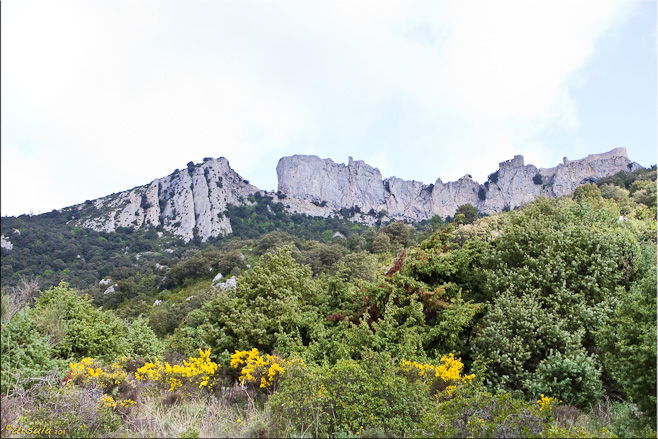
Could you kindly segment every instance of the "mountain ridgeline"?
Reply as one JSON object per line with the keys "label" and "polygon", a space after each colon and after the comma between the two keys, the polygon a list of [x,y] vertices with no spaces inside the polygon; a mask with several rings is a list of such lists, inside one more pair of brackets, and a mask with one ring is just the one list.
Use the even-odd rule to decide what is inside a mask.
{"label": "mountain ridgeline", "polygon": [[395,177],[383,179],[379,170],[361,161],[350,158],[347,166],[314,156],[298,155],[281,158],[277,167],[278,190],[275,194],[260,190],[236,173],[225,158],[207,158],[200,164],[188,163],[187,168],[155,180],[146,185],[63,209],[79,226],[103,232],[112,232],[121,227],[136,229],[153,227],[170,232],[186,241],[197,237],[203,241],[211,237],[224,236],[232,232],[227,205],[250,205],[249,195],[258,192],[281,203],[288,212],[328,218],[343,209],[351,209],[353,221],[370,224],[383,216],[390,220],[422,221],[437,215],[443,218],[454,215],[459,205],[472,204],[483,214],[492,214],[517,207],[533,200],[538,196],[553,197],[569,194],[578,186],[623,171],[630,172],[642,167],[628,159],[625,148],[618,148],[606,153],[590,155],[580,160],[566,160],[554,168],[540,168],[524,164],[524,158],[520,155],[499,164],[499,169],[491,174],[484,184],[476,183],[469,174],[454,182],[443,183],[440,178],[428,185]]}

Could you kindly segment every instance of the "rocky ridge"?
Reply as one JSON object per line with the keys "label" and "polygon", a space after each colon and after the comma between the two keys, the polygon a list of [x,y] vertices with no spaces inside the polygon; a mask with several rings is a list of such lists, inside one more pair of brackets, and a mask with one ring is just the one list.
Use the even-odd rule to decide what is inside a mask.
{"label": "rocky ridge", "polygon": [[[454,182],[443,183],[441,179],[429,185],[416,181],[408,181],[395,177],[383,178],[379,170],[362,161],[349,158],[347,166],[314,156],[298,155],[281,158],[277,166],[278,196],[288,211],[326,217],[346,208],[358,212],[352,219],[359,222],[374,223],[378,213],[390,219],[418,221],[437,215],[442,217],[453,216],[458,206],[470,203],[483,213],[492,214],[529,202],[539,195],[554,197],[568,194],[579,185],[621,171],[632,171],[641,167],[628,159],[624,147],[572,161],[565,159],[555,168],[539,168],[525,164],[522,155],[501,163],[485,184],[479,184],[468,174]],[[187,241],[196,237],[203,240],[232,233],[230,220],[227,216],[227,205],[251,204],[247,198],[256,192],[273,195],[250,184],[233,170],[225,158],[207,158],[200,164],[188,163],[187,169],[179,170],[143,186],[66,208],[76,225],[110,233],[120,227],[133,228],[152,227],[167,231]],[[3,248],[12,245],[7,238],[2,237]]]}
{"label": "rocky ridge", "polygon": [[617,148],[605,153],[590,155],[583,159],[570,161],[565,157],[562,164],[552,168],[538,168],[533,165],[525,165],[523,156],[517,155],[513,159],[500,163],[497,171],[491,174],[488,181],[483,184],[476,183],[468,173],[455,182],[443,183],[439,177],[434,184],[427,185],[416,181],[406,181],[396,177],[383,179],[378,169],[350,157],[347,165],[334,163],[331,159],[321,159],[315,156],[296,155],[280,159],[277,170],[279,192],[287,196],[286,204],[291,211],[316,215],[327,216],[340,209],[358,207],[362,213],[386,211],[387,217],[399,220],[419,221],[437,215],[442,217],[453,216],[459,206],[467,203],[476,206],[481,213],[492,214],[516,207],[533,200],[538,196],[555,197],[571,193],[577,186],[620,171],[632,171],[642,166],[628,159],[625,148]]}
{"label": "rocky ridge", "polygon": [[232,232],[229,218],[225,215],[227,204],[242,204],[249,195],[257,192],[258,188],[250,184],[236,173],[225,158],[207,158],[200,164],[189,163],[187,169],[175,171],[168,176],[154,180],[150,184],[67,208],[78,214],[77,225],[100,231],[111,232],[120,227],[139,229],[143,227],[160,227],[187,241],[193,239],[196,235],[204,241],[211,237],[228,234]]}

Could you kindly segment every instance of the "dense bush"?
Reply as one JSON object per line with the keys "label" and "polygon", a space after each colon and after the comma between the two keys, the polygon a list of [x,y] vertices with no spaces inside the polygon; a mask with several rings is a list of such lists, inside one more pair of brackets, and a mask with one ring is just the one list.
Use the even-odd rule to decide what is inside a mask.
{"label": "dense bush", "polygon": [[85,357],[93,357],[111,360],[126,353],[128,349],[127,340],[128,331],[125,324],[111,312],[103,311],[94,307],[89,297],[83,295],[76,290],[69,288],[67,284],[62,283],[58,286],[53,287],[46,291],[36,300],[33,319],[40,332],[48,337],[55,357],[65,359],[77,359]]}
{"label": "dense bush", "polygon": [[139,317],[128,326],[128,333],[126,341],[127,348],[126,355],[135,358],[142,358],[146,360],[151,360],[164,355],[164,342],[158,338],[148,324],[148,320],[140,315]]}
{"label": "dense bush", "polygon": [[236,289],[229,288],[219,291],[215,297],[203,306],[204,320],[200,328],[202,341],[216,352],[254,347],[267,352],[276,347],[286,352],[286,341],[291,338],[304,345],[308,344],[311,329],[319,319],[315,306],[318,302],[318,294],[317,287],[311,276],[311,270],[306,266],[301,266],[293,260],[291,247],[282,247],[273,254],[267,254],[261,257],[258,264],[240,278]]}
{"label": "dense bush", "polygon": [[601,372],[594,358],[581,351],[569,352],[565,355],[557,351],[550,354],[540,362],[527,387],[531,395],[539,395],[546,393],[551,395],[570,405],[586,408],[590,408],[602,396],[602,385],[600,377]]}
{"label": "dense bush", "polygon": [[41,334],[32,319],[32,310],[26,309],[16,314],[8,323],[2,323],[1,338],[1,386],[0,391],[4,394],[14,390],[15,386],[28,386],[32,384],[31,380],[46,375],[59,368],[63,367],[63,362],[52,358],[51,346],[46,337]]}
{"label": "dense bush", "polygon": [[550,423],[550,410],[542,411],[538,405],[512,397],[510,393],[494,394],[482,391],[463,391],[457,396],[428,408],[413,435],[452,438],[480,437],[499,438],[522,437],[538,437]]}
{"label": "dense bush", "polygon": [[656,418],[656,365],[657,361],[656,326],[656,251],[654,245],[646,245],[644,255],[644,268],[636,282],[629,287],[618,292],[619,305],[609,321],[600,329],[599,336],[603,360],[608,373],[617,384],[626,397],[637,404],[652,420]]}
{"label": "dense bush", "polygon": [[[477,350],[482,357],[493,361],[496,366],[489,369],[487,379],[492,383],[503,388],[528,390],[528,386],[539,365],[546,359],[550,350],[564,354],[576,353],[584,349],[588,356],[595,353],[596,335],[616,311],[616,290],[630,284],[640,265],[642,250],[637,238],[624,224],[618,221],[619,213],[616,206],[603,203],[587,190],[582,190],[579,204],[556,200],[539,200],[518,212],[511,213],[509,222],[503,229],[500,236],[490,242],[486,253],[481,260],[484,277],[485,294],[492,299],[490,310],[484,318],[481,332],[476,340]],[[569,397],[575,403],[588,406],[595,398],[598,392],[584,389],[582,397],[573,395]],[[590,371],[597,369],[602,365],[592,356],[595,365]],[[599,387],[593,382],[591,389]]]}
{"label": "dense bush", "polygon": [[279,391],[270,398],[270,407],[280,435],[301,435],[310,433],[315,437],[328,437],[339,433],[351,435],[365,433],[391,436],[401,436],[409,432],[420,419],[423,404],[430,400],[420,383],[407,381],[389,357],[365,352],[362,361],[347,359],[338,361],[333,367],[296,366],[289,369]]}

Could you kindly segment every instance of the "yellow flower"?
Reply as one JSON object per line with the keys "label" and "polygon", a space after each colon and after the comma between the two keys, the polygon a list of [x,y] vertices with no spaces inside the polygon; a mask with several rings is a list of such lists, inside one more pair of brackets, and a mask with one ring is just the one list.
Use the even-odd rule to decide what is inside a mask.
{"label": "yellow flower", "polygon": [[540,407],[540,411],[542,411],[546,407],[550,409],[551,408],[553,403],[557,404],[561,402],[561,401],[555,398],[549,397],[545,397],[543,393],[542,395],[541,393],[540,398],[537,402],[538,403]]}

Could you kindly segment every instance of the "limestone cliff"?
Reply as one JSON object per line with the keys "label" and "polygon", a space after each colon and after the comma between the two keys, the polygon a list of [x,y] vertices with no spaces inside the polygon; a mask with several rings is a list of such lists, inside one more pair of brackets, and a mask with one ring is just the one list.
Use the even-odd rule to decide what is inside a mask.
{"label": "limestone cliff", "polygon": [[78,213],[78,225],[99,231],[112,232],[118,227],[134,228],[159,226],[187,241],[193,238],[196,233],[204,242],[207,238],[232,233],[229,219],[225,214],[227,204],[240,204],[251,194],[259,190],[244,180],[230,167],[225,157],[217,159],[206,159],[203,163],[195,165],[190,163],[187,169],[177,170],[168,176],[154,180],[150,184],[94,200],[68,209]]}
{"label": "limestone cliff", "polygon": [[641,165],[628,161],[625,148],[618,148],[606,153],[591,155],[583,159],[571,161],[564,158],[563,163],[556,167],[539,169],[532,165],[525,165],[523,156],[517,155],[512,159],[499,164],[499,169],[490,176],[490,180],[483,184],[476,183],[469,174],[454,182],[443,183],[439,178],[432,186],[415,181],[407,181],[394,177],[383,179],[379,170],[349,157],[348,165],[338,164],[329,159],[298,155],[282,158],[277,167],[279,182],[278,191],[286,195],[288,210],[310,214],[328,216],[340,209],[358,207],[362,213],[385,210],[390,218],[417,221],[438,215],[442,217],[453,216],[458,206],[469,203],[477,207],[480,212],[490,214],[513,208],[533,200],[540,195],[554,197],[568,194],[579,185],[621,171],[633,171]]}
{"label": "limestone cliff", "polygon": [[[383,179],[379,170],[361,161],[350,158],[347,165],[312,156],[295,155],[281,158],[276,169],[279,180],[277,200],[281,200],[288,211],[326,217],[346,208],[358,212],[352,220],[370,223],[376,222],[375,213],[386,211],[387,218],[419,221],[437,215],[442,217],[453,216],[458,206],[469,203],[477,207],[480,212],[490,214],[517,207],[541,195],[552,197],[568,194],[579,185],[621,171],[633,171],[641,166],[628,160],[625,149],[619,148],[603,154],[592,155],[580,160],[567,160],[555,167],[538,169],[532,165],[525,165],[522,155],[502,163],[485,184],[478,184],[469,174],[454,182],[443,183],[440,178],[430,185],[393,177]],[[189,163],[187,168],[155,180],[149,184],[67,208],[76,225],[110,233],[119,227],[138,229],[142,227],[158,227],[188,241],[196,236],[202,240],[231,233],[230,219],[226,215],[228,205],[250,204],[247,197],[260,190],[243,179],[232,169],[225,158],[208,159],[199,164]],[[0,243],[7,250],[11,249],[11,242],[3,236]]]}

